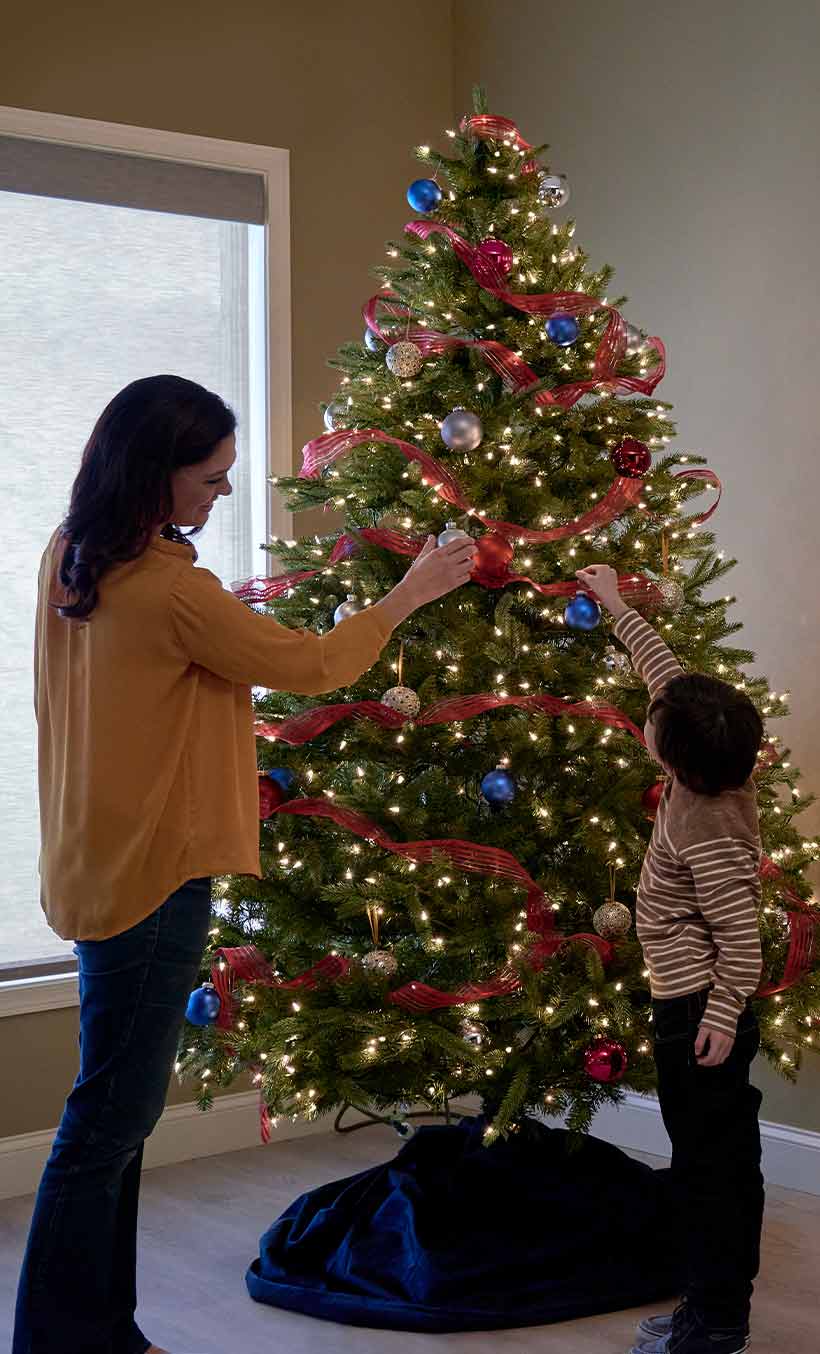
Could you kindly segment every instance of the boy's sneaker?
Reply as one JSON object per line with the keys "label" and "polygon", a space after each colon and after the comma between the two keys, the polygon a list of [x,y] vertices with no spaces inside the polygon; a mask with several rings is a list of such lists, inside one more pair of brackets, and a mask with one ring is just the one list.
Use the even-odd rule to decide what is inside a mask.
{"label": "boy's sneaker", "polygon": [[681,1312],[685,1306],[685,1299],[678,1306],[673,1313],[652,1316],[644,1318],[638,1323],[637,1329],[640,1343],[657,1341],[668,1337],[671,1333],[676,1313]]}
{"label": "boy's sneaker", "polygon": [[[709,1329],[691,1308],[683,1305],[675,1311],[669,1333],[657,1339],[635,1345],[630,1354],[743,1354],[750,1346],[749,1328],[721,1329]],[[655,1318],[660,1322],[665,1318]]]}

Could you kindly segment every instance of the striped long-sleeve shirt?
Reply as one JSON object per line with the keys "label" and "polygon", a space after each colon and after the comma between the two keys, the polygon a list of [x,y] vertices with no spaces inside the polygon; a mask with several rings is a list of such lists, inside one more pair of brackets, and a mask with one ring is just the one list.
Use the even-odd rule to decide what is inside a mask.
{"label": "striped long-sleeve shirt", "polygon": [[[758,915],[760,896],[759,866],[761,849],[754,783],[712,797],[691,791],[671,775],[660,803],[637,892],[637,931],[649,973],[653,998],[682,996],[711,985],[703,1024],[734,1037],[740,1012],[760,981],[762,963]],[[683,670],[655,630],[633,610],[618,620],[613,632],[629,648],[634,666],[654,699]]]}

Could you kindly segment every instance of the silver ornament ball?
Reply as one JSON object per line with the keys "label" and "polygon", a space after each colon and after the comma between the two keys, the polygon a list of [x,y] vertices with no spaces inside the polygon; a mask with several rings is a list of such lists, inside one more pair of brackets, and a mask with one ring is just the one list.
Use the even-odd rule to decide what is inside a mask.
{"label": "silver ornament ball", "polygon": [[417,345],[409,341],[400,341],[389,347],[386,356],[386,363],[390,371],[397,377],[401,379],[407,379],[417,375],[421,371],[424,361],[423,354]]}
{"label": "silver ornament ball", "polygon": [[437,536],[437,544],[440,548],[454,541],[465,539],[471,539],[470,534],[457,527],[455,521],[448,521],[444,530]]}
{"label": "silver ornament ball", "polygon": [[628,655],[614,645],[608,645],[604,651],[603,662],[605,668],[612,672],[624,673],[629,669],[630,663]]}
{"label": "silver ornament ball", "polygon": [[338,605],[334,612],[334,624],[337,624],[361,611],[363,607],[354,594],[348,594],[346,600]]}
{"label": "silver ornament ball", "polygon": [[392,1126],[400,1138],[404,1139],[408,1139],[412,1137],[415,1130],[409,1122],[397,1118],[390,1121]]}
{"label": "silver ornament ball", "polygon": [[595,910],[593,917],[593,924],[597,933],[606,939],[613,939],[623,937],[630,929],[632,925],[632,916],[628,907],[621,903],[608,900]]}
{"label": "silver ornament ball", "polygon": [[626,329],[627,351],[637,352],[644,348],[647,342],[646,338],[638,328],[630,323],[626,323]]}
{"label": "silver ornament ball", "polygon": [[395,973],[397,969],[397,960],[394,954],[388,950],[374,949],[363,956],[361,960],[362,967],[369,972],[389,976]]}
{"label": "silver ornament ball", "polygon": [[328,431],[335,431],[347,426],[348,413],[349,407],[345,401],[341,400],[335,400],[327,405],[323,417],[325,426]]}
{"label": "silver ornament ball", "polygon": [[441,437],[447,447],[455,451],[473,451],[481,444],[483,437],[483,428],[480,418],[474,413],[460,407],[452,411],[443,421],[441,427]]}
{"label": "silver ornament ball", "polygon": [[418,694],[413,690],[405,686],[396,686],[387,690],[381,697],[381,703],[408,719],[414,718],[419,712],[421,703]]}
{"label": "silver ornament ball", "polygon": [[660,610],[673,615],[681,610],[685,602],[685,593],[681,584],[676,580],[670,577],[664,577],[659,580],[655,580],[655,585],[661,595]]}
{"label": "silver ornament ball", "polygon": [[564,176],[552,174],[541,174],[537,194],[540,203],[547,209],[556,209],[565,205],[570,196],[570,190]]}
{"label": "silver ornament ball", "polygon": [[465,1020],[461,1022],[460,1031],[464,1041],[471,1046],[476,1048],[480,1047],[483,1041],[483,1032],[480,1026],[469,1020]]}

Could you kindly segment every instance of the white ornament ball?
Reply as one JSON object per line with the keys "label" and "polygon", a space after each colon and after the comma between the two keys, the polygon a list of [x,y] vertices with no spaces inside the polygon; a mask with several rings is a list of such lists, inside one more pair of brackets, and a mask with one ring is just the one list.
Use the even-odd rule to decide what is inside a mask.
{"label": "white ornament ball", "polygon": [[630,930],[632,923],[632,916],[628,907],[620,903],[609,900],[597,908],[593,916],[593,924],[597,933],[606,939],[613,939],[623,937]]}
{"label": "white ornament ball", "polygon": [[386,363],[390,371],[397,377],[401,379],[407,379],[415,376],[421,371],[424,361],[423,355],[420,349],[416,344],[409,341],[400,341],[389,347],[386,357]]}
{"label": "white ornament ball", "polygon": [[405,686],[396,686],[386,691],[381,698],[381,703],[408,719],[413,719],[418,714],[421,704],[418,694],[413,690]]}
{"label": "white ornament ball", "polygon": [[345,401],[336,400],[328,404],[324,412],[324,423],[327,430],[332,432],[340,429],[346,426],[347,422],[349,407]]}
{"label": "white ornament ball", "polygon": [[556,209],[565,205],[569,198],[571,192],[564,176],[552,174],[541,174],[537,195],[540,203],[548,209]]}
{"label": "white ornament ball", "polygon": [[679,612],[685,603],[685,594],[682,585],[671,577],[664,577],[659,580],[655,580],[655,585],[661,595],[660,607],[662,611],[672,614]]}
{"label": "white ornament ball", "polygon": [[448,521],[444,530],[437,536],[437,544],[439,547],[444,546],[454,541],[465,539],[472,539],[468,533],[457,527],[455,521]]}
{"label": "white ornament ball", "polygon": [[362,967],[369,972],[390,976],[396,972],[398,964],[395,956],[390,950],[374,949],[363,956],[361,960]]}
{"label": "white ornament ball", "polygon": [[483,437],[483,427],[479,416],[463,408],[457,408],[444,419],[441,426],[441,436],[447,448],[457,451],[473,451],[481,444]]}
{"label": "white ornament ball", "polygon": [[346,600],[338,605],[334,612],[334,624],[340,623],[341,621],[354,615],[361,611],[363,607],[354,594],[348,594]]}

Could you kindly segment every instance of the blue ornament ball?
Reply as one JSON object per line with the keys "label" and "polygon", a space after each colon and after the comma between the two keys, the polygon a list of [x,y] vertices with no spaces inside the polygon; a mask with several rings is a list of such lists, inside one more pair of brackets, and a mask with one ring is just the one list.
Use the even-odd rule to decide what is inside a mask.
{"label": "blue ornament ball", "polygon": [[545,326],[546,334],[552,342],[561,347],[568,347],[575,343],[580,332],[577,320],[571,315],[565,313],[557,312],[549,318]]}
{"label": "blue ornament ball", "polygon": [[267,774],[270,779],[280,786],[286,795],[294,792],[297,783],[295,774],[289,768],[283,767],[276,767],[268,770]]}
{"label": "blue ornament ball", "polygon": [[498,767],[484,775],[481,781],[481,792],[485,799],[490,805],[497,806],[508,804],[514,799],[517,791],[516,781],[512,775],[502,767]]}
{"label": "blue ornament ball", "polygon": [[601,610],[594,598],[585,593],[579,592],[568,604],[565,610],[564,617],[566,624],[573,629],[588,631],[592,630],[598,626],[601,620]]}
{"label": "blue ornament ball", "polygon": [[407,199],[410,206],[417,212],[428,213],[436,208],[442,199],[442,191],[438,184],[432,179],[419,179],[412,182],[407,191]]}
{"label": "blue ornament ball", "polygon": [[186,1010],[186,1018],[189,1023],[198,1026],[206,1026],[212,1024],[219,1014],[222,1001],[211,983],[206,982],[190,994]]}

